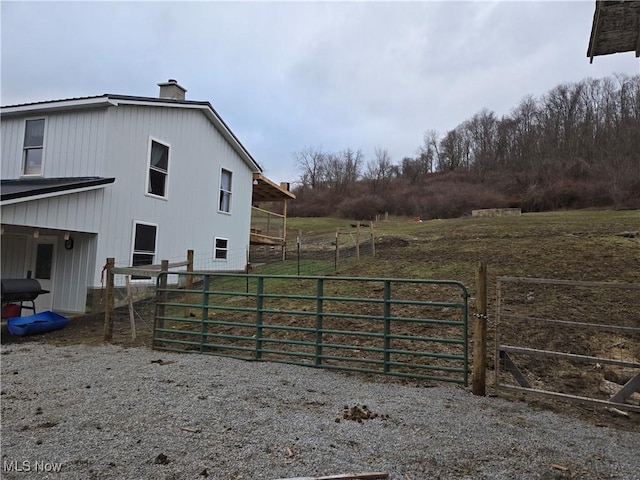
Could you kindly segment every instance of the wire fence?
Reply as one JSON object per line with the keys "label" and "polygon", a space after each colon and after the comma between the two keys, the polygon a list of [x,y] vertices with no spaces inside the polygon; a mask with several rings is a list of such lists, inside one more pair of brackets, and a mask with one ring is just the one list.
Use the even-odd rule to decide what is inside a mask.
{"label": "wire fence", "polygon": [[[166,269],[172,272],[244,272],[274,275],[309,275],[320,276],[331,273],[357,260],[375,257],[375,240],[373,232],[368,225],[352,225],[351,228],[338,229],[333,239],[314,240],[308,239],[300,231],[295,235],[289,235],[288,241],[279,245],[253,245],[248,249],[226,249],[222,258],[219,251],[200,252],[188,251],[183,255],[165,259],[159,264],[131,267],[129,263],[116,259],[108,259],[103,270],[111,275],[103,280],[103,291],[112,293],[100,293],[106,309],[111,308],[113,321],[110,327],[105,321],[105,339],[113,334],[113,325],[121,331],[130,331],[133,340],[137,337],[136,324],[145,330],[153,328],[153,313],[155,305],[155,291],[157,275]],[[200,281],[198,276],[176,276],[170,277],[182,279],[189,278],[196,282]],[[171,287],[181,288],[189,286],[178,284]]]}
{"label": "wire fence", "polygon": [[291,275],[320,275],[335,271],[349,263],[364,258],[375,258],[375,238],[372,230],[360,230],[360,226],[355,225],[350,228],[338,229],[333,240],[307,240],[301,232],[289,236],[286,246],[255,245],[250,248],[250,270],[261,273]]}

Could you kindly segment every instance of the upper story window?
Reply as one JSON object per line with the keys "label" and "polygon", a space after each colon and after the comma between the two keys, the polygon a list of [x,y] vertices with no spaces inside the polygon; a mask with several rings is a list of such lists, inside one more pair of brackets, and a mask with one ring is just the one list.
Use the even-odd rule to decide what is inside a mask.
{"label": "upper story window", "polygon": [[45,119],[36,119],[32,120],[26,120],[23,153],[23,175],[42,175],[42,167],[43,155],[44,139]]}
{"label": "upper story window", "polygon": [[219,207],[219,211],[229,213],[231,206],[232,172],[224,169],[222,169],[221,172],[220,186]]}
{"label": "upper story window", "polygon": [[169,157],[169,146],[152,139],[150,142],[149,165],[147,184],[147,193],[151,195],[166,198],[167,196]]}

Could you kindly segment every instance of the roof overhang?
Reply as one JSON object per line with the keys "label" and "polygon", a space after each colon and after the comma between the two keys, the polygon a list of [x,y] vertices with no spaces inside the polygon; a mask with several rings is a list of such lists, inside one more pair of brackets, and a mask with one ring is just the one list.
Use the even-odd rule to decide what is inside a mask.
{"label": "roof overhang", "polygon": [[44,114],[50,113],[97,108],[104,108],[116,105],[106,94],[102,96],[90,97],[40,102],[26,104],[7,106],[2,107],[1,112],[2,117],[7,117]]}
{"label": "roof overhang", "polygon": [[68,178],[53,178],[49,179],[37,178],[25,178],[14,180],[0,180],[0,205],[2,206],[65,195],[100,189],[114,182],[116,178],[90,177],[70,177]]}
{"label": "roof overhang", "polygon": [[595,56],[634,51],[636,57],[640,57],[640,1],[609,1],[597,0],[594,13],[591,33],[587,55],[592,63]]}
{"label": "roof overhang", "polygon": [[279,186],[259,173],[254,173],[253,177],[252,202],[281,202],[290,199],[296,199],[295,195],[286,188]]}

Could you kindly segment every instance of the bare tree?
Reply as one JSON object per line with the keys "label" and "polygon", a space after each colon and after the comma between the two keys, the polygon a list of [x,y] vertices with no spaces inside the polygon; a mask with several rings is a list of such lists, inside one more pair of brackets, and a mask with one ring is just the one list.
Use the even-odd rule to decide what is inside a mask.
{"label": "bare tree", "polygon": [[345,193],[349,187],[355,184],[360,177],[364,157],[361,151],[354,151],[349,148],[337,153],[328,153],[326,156],[326,185],[336,193]]}
{"label": "bare tree", "polygon": [[426,130],[423,136],[423,143],[418,150],[418,155],[425,169],[429,174],[433,172],[438,162],[439,152],[438,148],[439,136],[438,132],[435,130]]}
{"label": "bare tree", "polygon": [[304,186],[316,189],[321,187],[325,180],[327,172],[327,155],[321,149],[313,147],[309,147],[301,151],[294,153],[297,168],[300,172],[300,183]]}
{"label": "bare tree", "polygon": [[391,158],[387,150],[380,147],[374,147],[375,159],[368,161],[366,167],[363,177],[370,183],[372,192],[375,193],[383,185],[387,184],[391,179],[394,172]]}
{"label": "bare tree", "polygon": [[438,158],[437,170],[441,172],[461,168],[468,169],[470,164],[470,144],[465,126],[463,124],[448,132],[440,143],[440,154]]}

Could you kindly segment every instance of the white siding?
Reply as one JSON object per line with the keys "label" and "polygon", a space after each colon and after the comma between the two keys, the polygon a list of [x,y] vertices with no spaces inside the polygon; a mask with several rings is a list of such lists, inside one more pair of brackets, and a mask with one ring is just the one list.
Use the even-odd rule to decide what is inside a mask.
{"label": "white siding", "polygon": [[[216,268],[241,270],[245,267],[249,235],[251,206],[252,172],[244,162],[200,111],[173,108],[122,106],[110,110],[108,124],[112,126],[109,135],[104,176],[116,176],[116,182],[105,190],[105,205],[109,205],[108,211],[103,211],[100,241],[98,247],[98,264],[108,257],[115,257],[117,265],[130,265],[133,221],[158,224],[157,250],[156,263],[165,258],[173,262],[185,259],[187,249],[192,249],[199,255],[213,256],[213,240],[215,236],[229,239],[230,258],[228,262],[216,262]],[[171,145],[167,200],[145,196],[149,136]],[[221,166],[233,172],[233,194],[231,215],[217,213]],[[100,278],[96,269],[94,286]]]}
{"label": "white siding", "polygon": [[24,235],[3,234],[1,240],[1,274],[2,278],[23,278],[26,273],[26,265],[27,249],[26,247],[27,243]]}
{"label": "white siding", "polygon": [[109,184],[101,189],[59,196],[7,205],[2,207],[2,223],[12,225],[96,233],[100,231],[103,212],[109,209],[104,205],[105,189],[109,189]]}
{"label": "white siding", "polygon": [[87,287],[91,282],[95,266],[95,254],[97,242],[97,235],[77,233],[72,233],[74,245],[72,250],[65,250],[62,237],[57,243],[58,247],[55,271],[54,285],[62,286],[55,291],[53,309],[69,312],[84,312],[86,304]]}
{"label": "white siding", "polygon": [[[246,266],[251,212],[252,170],[233,149],[200,110],[159,106],[120,105],[116,107],[46,115],[44,166],[44,178],[82,176],[115,177],[115,182],[97,190],[23,202],[2,207],[2,224],[46,229],[59,236],[58,257],[54,282],[62,288],[55,289],[54,308],[65,311],[83,311],[86,300],[86,287],[100,287],[102,267],[107,257],[114,257],[118,266],[131,265],[133,226],[135,221],[157,224],[156,263],[165,258],[173,262],[184,260],[188,249],[193,249],[200,261],[195,267],[240,270]],[[20,178],[25,119],[2,119],[2,179]],[[170,146],[167,199],[158,199],[145,194],[150,136]],[[221,167],[233,173],[231,214],[218,213],[218,203]],[[229,257],[226,261],[213,261],[215,237],[228,239]],[[64,250],[62,236],[66,230],[72,233],[75,243],[74,250]]]}
{"label": "white siding", "polygon": [[25,121],[28,118],[45,118],[45,127],[43,161],[43,178],[66,177],[102,176],[102,170],[105,146],[105,130],[106,109],[95,109],[17,118],[2,118],[2,179],[16,179],[21,177]]}
{"label": "white siding", "polygon": [[0,123],[2,127],[0,140],[1,156],[1,167],[2,179],[13,179],[20,177],[22,165],[22,155],[24,140],[24,132],[25,118],[8,120],[1,118]]}

